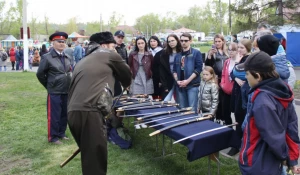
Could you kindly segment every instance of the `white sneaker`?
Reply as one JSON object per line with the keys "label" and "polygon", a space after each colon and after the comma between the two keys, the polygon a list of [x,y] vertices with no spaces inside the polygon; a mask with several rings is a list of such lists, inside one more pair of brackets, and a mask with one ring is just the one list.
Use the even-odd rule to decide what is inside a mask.
{"label": "white sneaker", "polygon": [[140,125],[138,123],[136,126],[135,124],[135,129],[141,129]]}
{"label": "white sneaker", "polygon": [[143,128],[147,128],[147,125],[143,124],[141,124],[142,129]]}

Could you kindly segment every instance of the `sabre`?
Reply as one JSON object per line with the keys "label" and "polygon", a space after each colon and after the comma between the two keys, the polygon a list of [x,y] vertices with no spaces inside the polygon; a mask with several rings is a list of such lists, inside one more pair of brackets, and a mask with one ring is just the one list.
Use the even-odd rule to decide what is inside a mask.
{"label": "sabre", "polygon": [[155,114],[142,117],[137,118],[137,120],[144,120],[144,119],[153,117],[165,114],[177,113],[181,112],[188,111],[192,110],[192,107],[189,107],[180,109],[177,110],[169,111],[159,114]]}
{"label": "sabre", "polygon": [[174,106],[178,106],[178,104],[170,104],[168,105],[155,105],[147,106],[132,108],[121,109],[121,110],[119,109],[115,111],[117,112],[127,111],[136,110],[148,109],[157,108],[162,108]]}
{"label": "sabre", "polygon": [[139,104],[148,103],[152,101],[155,102],[159,102],[159,100],[155,99],[157,100],[153,100],[147,99],[146,100],[142,100],[132,101],[126,102],[128,101],[123,102],[119,102],[121,103],[115,107],[123,107],[131,105]]}
{"label": "sabre", "polygon": [[154,114],[158,116],[161,114],[162,115],[167,113],[163,112],[154,112],[152,113],[148,113],[138,114],[126,115],[118,116],[121,117],[132,117],[143,116],[147,115]]}
{"label": "sabre", "polygon": [[181,139],[174,142],[172,143],[175,144],[181,142],[190,138],[204,134],[215,131],[227,128],[233,126],[237,125],[239,123],[235,123],[233,124],[224,126],[212,129],[198,133],[192,135]]}
{"label": "sabre", "polygon": [[139,107],[144,106],[159,105],[169,104],[173,104],[172,102],[166,101],[163,101],[159,102],[148,102],[135,104],[129,105],[122,107],[118,108],[118,110],[124,110],[128,108]]}
{"label": "sabre", "polygon": [[180,116],[184,116],[189,114],[193,114],[196,112],[192,111],[187,111],[189,112],[186,112],[175,115],[167,117],[163,117],[158,119],[149,121],[143,123],[139,123],[135,125],[141,125],[150,123],[158,121],[167,119],[171,118],[175,118]]}
{"label": "sabre", "polygon": [[166,122],[153,125],[149,126],[149,128],[152,128],[157,126],[166,124],[171,123],[178,121],[185,120],[185,119],[189,119],[197,117],[199,118],[199,116],[195,115],[194,116],[188,117],[182,119],[174,120]]}
{"label": "sabre", "polygon": [[[80,151],[79,147],[75,152],[64,161],[60,164],[61,169],[62,168],[75,157],[76,157],[76,156]],[[126,89],[125,87],[122,92],[119,97],[118,97],[113,105],[112,105],[110,113],[113,111],[114,105],[118,104],[117,103],[120,99],[120,98],[124,93]]]}
{"label": "sabre", "polygon": [[[153,132],[149,134],[149,136],[153,136],[162,132],[169,129],[179,126],[191,123],[205,120],[213,118],[211,117],[213,116],[203,117],[199,117],[195,118],[196,116],[192,116],[194,117],[190,117],[178,120],[177,121],[185,120],[187,121],[185,121],[177,123],[174,124],[163,128]],[[187,119],[191,119],[189,118],[194,118],[193,120],[186,120]],[[175,122],[175,121],[171,121],[168,123],[174,122]]]}

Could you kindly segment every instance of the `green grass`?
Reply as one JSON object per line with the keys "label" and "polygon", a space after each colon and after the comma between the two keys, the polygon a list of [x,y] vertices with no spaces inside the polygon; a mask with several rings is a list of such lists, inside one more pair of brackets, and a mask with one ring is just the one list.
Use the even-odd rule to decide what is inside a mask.
{"label": "green grass", "polygon": [[201,53],[208,53],[208,52],[211,48],[211,46],[201,46],[200,49]]}
{"label": "green grass", "polygon": [[[62,169],[58,165],[75,151],[77,147],[68,129],[66,134],[72,139],[69,141],[65,141],[63,145],[52,145],[47,142],[46,96],[46,91],[39,83],[36,78],[34,73],[26,72],[21,73],[0,73],[0,175],[12,174],[47,175],[76,175],[81,174],[80,155],[76,157]],[[108,144],[108,175],[177,175],[206,174],[207,170],[207,157],[189,163],[186,158],[187,148],[179,144],[173,146],[173,150],[176,154],[171,156],[156,158],[161,156],[161,135],[159,138],[159,151],[155,151],[155,137],[151,138],[148,135],[153,129],[138,130],[135,135],[132,125],[129,126],[130,134],[133,140],[133,145],[132,149],[126,150],[121,150],[117,145]],[[228,159],[221,156],[221,175],[233,175],[240,174],[236,160]],[[216,165],[213,161],[212,166],[212,173],[216,175]],[[167,153],[170,153],[170,141],[167,137]],[[126,126],[128,121],[125,121]]]}

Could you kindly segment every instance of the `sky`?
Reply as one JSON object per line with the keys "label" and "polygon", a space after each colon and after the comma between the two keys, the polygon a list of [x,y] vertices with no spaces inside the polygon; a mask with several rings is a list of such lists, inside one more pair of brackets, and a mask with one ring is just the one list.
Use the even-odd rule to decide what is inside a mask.
{"label": "sky", "polygon": [[[134,25],[136,18],[149,13],[153,13],[165,16],[168,11],[176,12],[177,15],[185,15],[188,13],[188,9],[196,5],[204,7],[209,0],[186,0],[182,1],[176,0],[153,0],[149,1],[135,0],[27,0],[28,5],[27,8],[27,18],[29,22],[32,16],[37,17],[39,21],[43,21],[45,14],[49,17],[49,22],[62,23],[67,23],[68,19],[75,17],[77,18],[78,22],[85,22],[100,21],[100,14],[102,14],[103,23],[107,23],[109,18],[115,10],[118,14],[123,15],[123,19],[121,24]],[[10,4],[10,2],[15,2],[15,0],[4,0]]]}

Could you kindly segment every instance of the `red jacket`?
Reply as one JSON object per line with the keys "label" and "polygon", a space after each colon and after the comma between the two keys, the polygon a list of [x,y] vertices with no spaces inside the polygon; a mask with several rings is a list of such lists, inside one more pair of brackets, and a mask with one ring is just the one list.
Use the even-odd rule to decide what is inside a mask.
{"label": "red jacket", "polygon": [[[153,61],[153,57],[151,53],[146,51],[145,51],[142,59],[142,63],[144,70],[145,71],[147,80],[150,80],[148,79],[152,78],[152,70],[151,72]],[[138,52],[134,51],[132,52],[131,52],[128,59],[128,63],[130,67],[130,69],[132,73],[132,77],[134,80],[136,76],[139,68]]]}
{"label": "red jacket", "polygon": [[11,48],[9,51],[10,60],[11,62],[15,62],[16,60],[16,53],[14,48]]}
{"label": "red jacket", "polygon": [[231,95],[233,87],[234,81],[232,80],[230,80],[230,74],[228,70],[229,68],[230,63],[230,59],[226,59],[228,60],[225,60],[224,65],[222,70],[222,74],[220,86],[222,89],[226,94]]}

